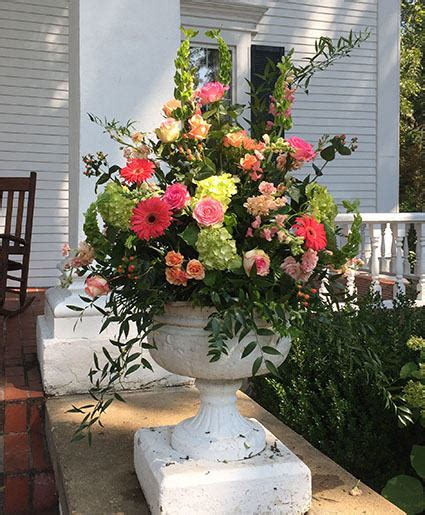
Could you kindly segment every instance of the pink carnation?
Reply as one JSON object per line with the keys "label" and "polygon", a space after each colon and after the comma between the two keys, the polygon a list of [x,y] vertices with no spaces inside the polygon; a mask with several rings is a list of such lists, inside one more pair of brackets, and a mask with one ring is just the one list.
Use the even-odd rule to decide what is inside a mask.
{"label": "pink carnation", "polygon": [[179,210],[184,208],[188,204],[190,197],[187,188],[184,184],[176,183],[168,186],[163,196],[163,200],[167,203],[171,210]]}
{"label": "pink carnation", "polygon": [[270,268],[270,259],[268,255],[264,251],[260,249],[254,249],[245,253],[243,260],[243,264],[246,274],[249,276],[252,268],[255,263],[257,275],[261,276],[265,276],[269,274]]}
{"label": "pink carnation", "polygon": [[311,274],[315,268],[317,264],[318,260],[318,256],[316,251],[310,248],[303,254],[301,261],[301,270],[307,274]]}
{"label": "pink carnation", "polygon": [[259,185],[259,191],[264,195],[274,195],[276,192],[277,191],[275,186],[271,183],[270,182],[262,181]]}
{"label": "pink carnation", "polygon": [[282,270],[288,275],[295,281],[302,280],[303,273],[299,262],[297,262],[293,256],[287,256],[281,265]]}
{"label": "pink carnation", "polygon": [[193,212],[193,217],[200,225],[205,226],[210,226],[218,224],[223,222],[224,218],[224,209],[222,204],[218,201],[209,197],[205,197],[197,203]]}
{"label": "pink carnation", "polygon": [[225,94],[225,93],[229,88],[229,86],[225,86],[219,82],[209,82],[202,87],[198,90],[197,95],[200,99],[203,105],[215,102],[221,100]]}
{"label": "pink carnation", "polygon": [[316,155],[312,146],[306,141],[302,139],[295,136],[293,136],[287,140],[288,144],[295,150],[291,154],[293,158],[297,161],[310,161],[314,159]]}

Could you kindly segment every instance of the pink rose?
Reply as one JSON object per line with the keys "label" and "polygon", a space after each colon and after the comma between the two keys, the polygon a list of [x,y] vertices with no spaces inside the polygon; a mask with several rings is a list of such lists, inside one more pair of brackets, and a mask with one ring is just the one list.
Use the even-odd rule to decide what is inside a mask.
{"label": "pink rose", "polygon": [[301,270],[307,274],[311,274],[315,268],[317,264],[318,260],[318,256],[316,251],[310,248],[303,254],[301,261]]}
{"label": "pink rose", "polygon": [[218,201],[209,197],[205,197],[197,203],[193,212],[193,216],[196,221],[203,226],[209,226],[218,224],[224,221],[224,209],[222,204]]}
{"label": "pink rose", "polygon": [[223,98],[224,94],[229,88],[229,86],[225,86],[219,82],[209,82],[202,87],[198,90],[197,95],[200,99],[203,105],[211,103],[218,101]]}
{"label": "pink rose", "polygon": [[249,276],[252,268],[255,263],[257,275],[261,276],[265,276],[269,274],[270,268],[270,259],[268,255],[264,251],[260,249],[254,249],[249,251],[244,254],[243,262],[243,266],[247,275]]}
{"label": "pink rose", "polygon": [[93,298],[100,297],[98,296],[106,295],[110,292],[110,288],[106,279],[102,277],[97,275],[98,276],[92,276],[86,279],[85,286],[84,290],[86,294]]}
{"label": "pink rose", "polygon": [[246,237],[253,237],[254,233],[253,235],[253,229],[250,227],[249,227],[246,232],[245,238]]}
{"label": "pink rose", "polygon": [[312,146],[306,141],[302,139],[295,136],[293,136],[287,140],[288,144],[295,150],[290,154],[295,160],[300,161],[310,161],[314,159],[316,155]]}
{"label": "pink rose", "polygon": [[165,192],[163,196],[163,200],[168,204],[171,210],[179,210],[184,208],[190,200],[190,196],[186,186],[180,183],[175,183],[167,187]]}

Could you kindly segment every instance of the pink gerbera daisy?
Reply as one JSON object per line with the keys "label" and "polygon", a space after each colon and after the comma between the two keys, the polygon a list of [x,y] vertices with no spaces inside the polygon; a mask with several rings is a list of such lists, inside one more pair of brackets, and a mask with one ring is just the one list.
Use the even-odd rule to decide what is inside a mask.
{"label": "pink gerbera daisy", "polygon": [[153,175],[155,167],[155,163],[149,160],[150,159],[132,159],[127,162],[127,166],[121,169],[121,175],[127,182],[140,184],[142,182],[148,179]]}
{"label": "pink gerbera daisy", "polygon": [[327,242],[325,229],[323,224],[317,222],[317,220],[312,216],[310,217],[305,215],[295,219],[295,224],[293,227],[296,236],[303,237],[305,241],[305,247],[308,249],[312,249],[316,251],[323,250],[326,246]]}
{"label": "pink gerbera daisy", "polygon": [[164,234],[165,230],[169,227],[172,221],[171,212],[169,205],[158,197],[151,197],[140,202],[133,211],[131,222],[131,228],[141,240],[148,240],[151,238],[156,238]]}

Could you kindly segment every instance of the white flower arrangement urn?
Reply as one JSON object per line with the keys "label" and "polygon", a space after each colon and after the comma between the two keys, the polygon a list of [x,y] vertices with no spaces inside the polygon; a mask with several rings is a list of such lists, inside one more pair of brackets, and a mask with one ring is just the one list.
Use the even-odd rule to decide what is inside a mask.
{"label": "white flower arrangement urn", "polygon": [[[196,307],[186,302],[175,302],[165,306],[164,313],[154,320],[160,326],[150,334],[155,348],[150,350],[153,360],[170,372],[195,378],[195,386],[199,390],[201,403],[198,412],[194,417],[184,420],[175,426],[141,429],[135,434],[135,469],[152,514],[180,515],[217,514],[302,514],[308,510],[311,502],[311,475],[308,467],[256,420],[243,417],[238,410],[236,393],[245,378],[251,376],[253,363],[261,354],[261,347],[266,345],[276,348],[280,354],[266,356],[277,367],[284,361],[291,347],[291,338],[274,335],[265,336],[248,333],[241,341],[236,337],[226,342],[229,354],[222,354],[219,360],[211,362],[208,355],[210,333],[204,329],[214,308]],[[257,338],[259,345],[249,355],[242,358],[242,353],[247,344]],[[258,374],[267,373],[267,368],[261,364]],[[256,320],[258,327],[267,327],[264,322]]]}

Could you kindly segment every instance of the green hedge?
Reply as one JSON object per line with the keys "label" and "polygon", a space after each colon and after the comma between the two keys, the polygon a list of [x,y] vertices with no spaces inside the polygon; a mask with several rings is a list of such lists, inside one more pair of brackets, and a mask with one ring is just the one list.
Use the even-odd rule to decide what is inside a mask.
{"label": "green hedge", "polygon": [[385,407],[387,390],[398,377],[401,366],[412,358],[412,354],[405,344],[410,335],[425,336],[425,308],[413,308],[411,302],[406,299],[399,299],[392,311],[376,304],[376,299],[363,299],[358,310],[348,308],[343,312],[336,312],[326,309],[318,315],[314,314],[309,315],[302,336],[295,341],[287,359],[281,368],[282,379],[256,378],[253,383],[255,399],[319,449],[373,488],[380,491],[388,479],[397,474],[410,471],[409,454],[412,446],[425,438],[418,427],[399,428],[394,410]]}

